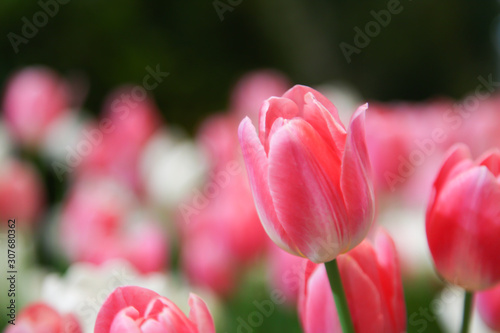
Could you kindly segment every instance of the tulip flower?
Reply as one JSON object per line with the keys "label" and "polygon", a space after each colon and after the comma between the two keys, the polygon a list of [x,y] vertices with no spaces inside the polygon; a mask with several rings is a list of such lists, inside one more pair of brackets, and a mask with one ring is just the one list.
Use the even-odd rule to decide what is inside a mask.
{"label": "tulip flower", "polygon": [[426,229],[428,244],[437,270],[444,279],[469,291],[475,291],[490,288],[500,282],[500,244],[498,240],[500,233],[500,186],[499,182],[500,170],[500,151],[494,150],[486,153],[475,161],[471,160],[468,148],[464,145],[457,145],[451,149],[435,181],[426,217]]}
{"label": "tulip flower", "polygon": [[190,310],[189,318],[172,302],[168,299],[159,295],[151,290],[134,286],[118,287],[106,300],[102,306],[97,317],[94,333],[123,333],[132,332],[136,333],[161,332],[211,333],[215,331],[213,320],[207,307],[203,300],[194,294],[190,294],[189,301]]}
{"label": "tulip flower", "polygon": [[9,325],[5,332],[8,333],[25,333],[29,332],[38,333],[43,333],[47,332],[56,333],[81,333],[82,331],[79,324],[74,316],[71,314],[62,315],[49,306],[43,303],[34,303],[21,310],[18,316],[15,320],[15,325]]}
{"label": "tulip flower", "polygon": [[[351,251],[338,257],[338,263],[342,280],[346,282],[344,286],[349,307],[356,333],[398,333],[406,331],[406,314],[400,269],[395,246],[389,235],[383,231],[378,231],[375,236],[374,241],[365,240],[357,247]],[[325,266],[309,263],[306,269],[306,279],[299,296],[299,315],[305,333],[321,333],[342,332],[336,312],[336,307],[330,288]]]}
{"label": "tulip flower", "polygon": [[67,113],[69,104],[69,87],[67,83],[60,78],[52,70],[42,67],[28,67],[17,73],[8,81],[3,104],[5,122],[11,134],[20,142],[29,146],[36,146],[47,133],[51,125],[58,119]]}
{"label": "tulip flower", "polygon": [[370,172],[370,165],[365,143],[364,122],[366,105],[361,106],[352,117],[348,132],[344,127],[333,104],[320,93],[308,87],[296,85],[280,97],[271,97],[264,102],[260,110],[258,135],[249,118],[245,118],[239,125],[239,138],[257,211],[266,232],[275,243],[283,249],[293,254],[305,257],[316,263],[331,261],[358,245],[365,237],[373,220],[374,200]]}
{"label": "tulip flower", "polygon": [[484,322],[492,329],[496,331],[500,331],[500,285],[497,285],[496,287],[477,293],[476,300],[479,313]]}
{"label": "tulip flower", "polygon": [[32,225],[39,217],[44,207],[45,195],[42,181],[39,175],[34,168],[30,165],[15,159],[8,158],[0,161],[0,220],[5,221],[9,219],[16,219],[17,225],[25,227]]}

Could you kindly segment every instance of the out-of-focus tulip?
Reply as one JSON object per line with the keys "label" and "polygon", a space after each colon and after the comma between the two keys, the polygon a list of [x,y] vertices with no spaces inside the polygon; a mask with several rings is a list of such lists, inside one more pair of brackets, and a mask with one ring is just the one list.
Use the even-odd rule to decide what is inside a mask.
{"label": "out-of-focus tulip", "polygon": [[22,309],[15,321],[15,325],[9,325],[5,333],[81,333],[82,331],[78,322],[72,314],[68,314],[62,315],[49,306],[43,303],[34,303]]}
{"label": "out-of-focus tulip", "polygon": [[[121,182],[140,193],[142,189],[139,170],[139,158],[143,148],[159,127],[160,123],[159,113],[154,104],[147,96],[142,99],[134,98],[133,89],[122,88],[111,94],[105,106],[102,118],[99,122],[86,129],[75,149],[77,156],[81,161],[78,165],[79,175],[100,175],[110,177]],[[78,150],[78,144],[83,146],[83,142],[87,143],[87,148]]]}
{"label": "out-of-focus tulip", "polygon": [[481,317],[488,326],[492,329],[496,331],[500,331],[500,284],[492,289],[487,290],[477,293],[476,296],[477,307]]}
{"label": "out-of-focus tulip", "polygon": [[42,67],[29,67],[18,72],[9,80],[3,101],[4,117],[6,125],[14,137],[22,143],[30,146],[37,145],[45,135],[50,125],[68,110],[69,98],[69,88],[65,82],[61,79],[52,70]]}
{"label": "out-of-focus tulip", "polygon": [[135,286],[119,287],[107,298],[100,311],[97,318],[94,333],[116,333],[141,332],[146,333],[151,332],[178,332],[201,333],[210,333],[215,332],[213,320],[209,311],[206,305],[201,298],[192,293],[189,298],[189,304],[191,308],[188,318],[175,304],[168,299],[159,295],[151,290]]}
{"label": "out-of-focus tulip", "polygon": [[[263,253],[266,246],[267,237],[259,221],[258,215],[252,202],[252,194],[248,187],[244,173],[244,167],[240,165],[238,173],[231,174],[227,171],[223,174],[219,174],[220,179],[211,179],[210,184],[215,190],[209,193],[199,194],[207,197],[192,199],[189,208],[190,212],[179,218],[178,223],[183,235],[181,244],[182,258],[183,265],[192,283],[207,287],[221,295],[227,295],[234,288],[239,271],[244,267],[251,264],[259,255]],[[206,205],[200,206],[195,205],[195,200],[204,200]]]}
{"label": "out-of-focus tulip", "polygon": [[9,219],[16,219],[17,226],[28,225],[37,220],[40,216],[44,201],[44,192],[41,179],[34,169],[29,165],[19,161],[10,159],[0,160],[0,220],[5,221]]}
{"label": "out-of-focus tulip", "polygon": [[233,90],[231,96],[231,101],[230,110],[238,119],[247,116],[255,122],[258,120],[258,111],[263,102],[270,96],[280,96],[285,93],[289,85],[288,79],[282,74],[274,70],[264,70],[253,71],[245,75],[238,81]]}
{"label": "out-of-focus tulip", "polygon": [[440,275],[451,283],[458,285],[470,291],[474,291],[490,288],[500,281],[500,243],[497,238],[500,233],[500,186],[499,182],[500,170],[500,151],[494,150],[486,153],[475,161],[471,160],[468,148],[463,145],[457,145],[450,149],[449,153],[434,183],[433,191],[428,207],[426,219],[426,233],[429,246],[436,268]]}
{"label": "out-of-focus tulip", "polygon": [[154,220],[138,211],[136,205],[133,194],[117,184],[112,182],[86,178],[75,184],[63,207],[60,221],[61,241],[71,260],[101,264],[110,259],[123,258],[129,261],[140,271],[144,273],[158,271],[166,266],[168,258],[168,248],[166,238],[161,228],[156,224]]}
{"label": "out-of-focus tulip", "polygon": [[[372,244],[369,240],[364,240],[360,245],[346,254],[340,255],[337,259],[339,265],[340,275],[344,285],[348,305],[355,331],[359,333],[397,333],[404,332],[406,328],[406,312],[401,278],[398,260],[394,244],[391,238],[384,231],[378,231]],[[299,314],[305,333],[341,332],[339,320],[336,314],[336,308],[325,267],[321,264],[313,268],[314,264],[309,263],[306,272],[304,287],[299,296]]]}
{"label": "out-of-focus tulip", "polygon": [[283,295],[285,303],[289,305],[295,305],[298,299],[300,282],[303,277],[304,268],[308,261],[307,259],[293,255],[283,250],[270,241],[269,240],[268,253],[268,265],[267,265],[270,276],[270,282],[274,290],[279,290]]}
{"label": "out-of-focus tulip", "polygon": [[272,97],[265,101],[260,111],[258,136],[250,120],[246,117],[239,126],[239,137],[257,210],[266,232],[277,245],[291,253],[305,257],[317,263],[330,261],[358,245],[366,235],[373,221],[374,200],[370,174],[371,170],[365,143],[364,117],[367,106],[361,106],[353,116],[348,132],[340,121],[335,106],[320,93],[308,87],[296,85],[281,97]]}
{"label": "out-of-focus tulip", "polygon": [[444,115],[452,109],[452,102],[447,100],[433,100],[420,103],[370,103],[370,108],[366,116],[366,142],[373,170],[375,189],[380,193],[388,192],[393,193],[402,198],[409,204],[421,206],[426,204],[434,176],[439,168],[440,162],[446,151],[453,143],[455,137],[451,135],[451,127],[449,123],[443,120]]}

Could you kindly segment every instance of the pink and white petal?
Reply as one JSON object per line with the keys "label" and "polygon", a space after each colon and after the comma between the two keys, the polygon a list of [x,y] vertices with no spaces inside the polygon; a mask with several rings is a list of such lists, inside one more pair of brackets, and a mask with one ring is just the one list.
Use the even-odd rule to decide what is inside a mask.
{"label": "pink and white petal", "polygon": [[134,308],[138,311],[138,316],[143,316],[145,313],[150,301],[160,296],[152,290],[134,286],[127,286],[125,287],[119,287],[108,296],[101,308],[97,316],[94,333],[108,333],[111,327],[111,325],[115,317],[121,310],[130,306]]}
{"label": "pink and white petal", "polygon": [[244,158],[248,176],[253,195],[256,208],[260,219],[265,230],[271,239],[282,249],[292,254],[299,255],[298,252],[278,220],[273,203],[269,187],[268,170],[268,160],[266,154],[253,125],[247,116],[239,125],[238,134],[243,156]]}
{"label": "pink and white petal", "polygon": [[197,328],[199,333],[215,333],[215,329],[213,320],[208,308],[205,303],[200,297],[195,294],[191,293],[188,301],[190,308],[189,317],[190,321],[194,323]]}
{"label": "pink and white petal", "polygon": [[[121,310],[114,318],[112,322],[111,326],[107,333],[142,333],[142,332],[138,325],[135,321],[139,316],[139,312],[131,306]],[[97,330],[94,332],[98,332]]]}
{"label": "pink and white petal", "polygon": [[360,243],[365,237],[368,232],[374,218],[374,194],[372,182],[371,167],[366,146],[365,131],[365,112],[367,108],[367,103],[359,108],[352,117],[346,141],[345,149],[343,158],[340,185],[346,206],[349,223],[346,227],[348,233],[346,237],[349,243],[344,251],[351,249]]}
{"label": "pink and white petal", "polygon": [[384,320],[384,316],[382,309],[381,296],[375,285],[368,275],[364,271],[365,267],[363,267],[349,255],[353,252],[348,253],[338,257],[338,261],[340,273],[344,289],[346,293],[348,305],[353,322],[355,331],[359,333],[387,333]]}
{"label": "pink and white petal", "polygon": [[266,152],[268,151],[266,142],[267,142],[270,135],[270,130],[273,125],[274,121],[279,118],[287,119],[291,119],[294,117],[299,115],[299,110],[296,104],[291,100],[287,98],[277,97],[271,97],[265,101],[262,105],[260,112],[259,119],[259,137],[262,144],[266,147]]}
{"label": "pink and white petal", "polygon": [[311,125],[300,118],[294,118],[281,127],[273,136],[270,143],[269,162],[269,181],[270,191],[278,219],[289,238],[298,249],[302,255],[317,263],[333,260],[344,248],[345,221],[347,217],[341,192],[339,187],[340,165],[339,158],[324,141]]}
{"label": "pink and white petal", "polygon": [[336,120],[328,111],[316,98],[313,93],[307,93],[304,98],[305,102],[303,109],[302,116],[307,122],[311,124],[327,143],[331,145],[332,149],[340,156],[342,157],[347,134],[343,125]]}
{"label": "pink and white petal", "polygon": [[305,333],[341,332],[341,328],[333,296],[327,274],[326,270],[324,265],[319,265],[306,280],[306,290],[300,312],[299,312],[303,327]]}
{"label": "pink and white petal", "polygon": [[305,102],[305,95],[308,93],[312,93],[319,102],[323,105],[339,124],[343,124],[342,123],[339,117],[337,109],[331,101],[319,92],[316,90],[307,86],[300,85],[296,85],[289,90],[282,96],[288,98],[294,101],[298,105],[299,110],[303,110]]}

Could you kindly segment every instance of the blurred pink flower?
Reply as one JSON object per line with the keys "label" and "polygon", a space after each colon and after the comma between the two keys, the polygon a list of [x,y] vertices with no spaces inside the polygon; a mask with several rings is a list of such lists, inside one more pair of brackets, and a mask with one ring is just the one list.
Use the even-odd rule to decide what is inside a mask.
{"label": "blurred pink flower", "polygon": [[20,161],[12,159],[0,160],[0,218],[3,222],[9,219],[16,219],[17,226],[26,226],[31,224],[41,217],[43,207],[45,200],[45,195],[43,185],[39,175],[30,165]]}
{"label": "blurred pink flower", "polygon": [[48,68],[40,67],[27,67],[13,75],[8,82],[3,103],[4,117],[6,125],[15,139],[19,140],[23,145],[34,146],[38,145],[46,134],[51,124],[68,111],[69,103],[69,86],[58,75]]}
{"label": "blurred pink flower", "polygon": [[161,124],[158,110],[152,101],[147,97],[140,99],[135,98],[131,88],[121,88],[111,94],[105,105],[103,114],[99,124],[87,129],[87,137],[81,139],[89,141],[91,147],[89,153],[84,156],[78,171],[78,175],[98,175],[107,176],[119,181],[140,193],[141,187],[139,168],[139,158],[143,148]]}
{"label": "blurred pink flower", "polygon": [[[355,331],[359,333],[398,333],[406,331],[406,311],[400,270],[397,255],[393,241],[385,231],[379,230],[376,234],[373,242],[366,239],[358,246],[349,252],[338,257],[339,269]],[[299,315],[305,333],[341,332],[339,320],[336,314],[336,308],[326,270],[324,265],[316,265],[309,263],[306,269],[306,279],[299,297]]]}
{"label": "blurred pink flower", "polygon": [[33,303],[22,309],[15,321],[15,325],[8,325],[5,333],[81,333],[82,331],[76,317],[72,314],[68,314],[62,315],[49,306],[43,303]]}
{"label": "blurred pink flower", "polygon": [[495,286],[497,287],[480,292],[476,294],[476,303],[481,317],[488,326],[492,329],[496,331],[500,331],[500,285]]}
{"label": "blurred pink flower", "polygon": [[285,302],[290,305],[295,305],[299,295],[300,283],[303,279],[303,275],[304,269],[308,261],[307,259],[293,255],[283,250],[269,240],[268,249],[268,263],[267,267],[270,274],[271,285],[274,289],[279,291],[283,294]]}
{"label": "blurred pink flower", "polygon": [[168,243],[164,232],[156,222],[148,217],[141,214],[137,209],[134,195],[123,187],[110,181],[85,178],[81,180],[73,186],[63,206],[60,221],[60,231],[61,243],[72,261],[82,261],[100,264],[115,258],[122,258],[127,260],[143,273],[159,271],[165,268],[168,262]]}
{"label": "blurred pink flower", "polygon": [[151,290],[134,286],[129,286],[125,287],[120,287],[111,293],[102,306],[97,317],[94,333],[132,333],[175,332],[198,333],[215,333],[214,323],[211,315],[204,301],[195,294],[190,294],[189,301],[189,305],[191,309],[188,317],[172,302],[168,299],[159,295]]}
{"label": "blurred pink flower", "polygon": [[426,231],[428,243],[435,266],[440,275],[449,282],[470,291],[475,291],[490,288],[500,282],[500,244],[498,237],[500,230],[500,188],[499,180],[500,174],[500,151],[496,149],[487,152],[473,162],[468,148],[462,143],[451,148],[434,183],[433,190],[429,201],[426,218]]}

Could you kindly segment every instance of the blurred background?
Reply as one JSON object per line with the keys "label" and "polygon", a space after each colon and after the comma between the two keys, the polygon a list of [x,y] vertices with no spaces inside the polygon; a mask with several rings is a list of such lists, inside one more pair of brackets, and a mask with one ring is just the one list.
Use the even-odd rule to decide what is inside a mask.
{"label": "blurred background", "polygon": [[[127,279],[163,291],[173,287],[159,287],[140,274],[173,271],[174,279],[187,290],[193,286],[203,289],[218,315],[216,321],[226,332],[235,332],[241,323],[237,318],[246,318],[255,310],[254,299],[268,299],[272,284],[267,262],[276,260],[261,230],[255,231],[242,253],[229,259],[220,254],[210,255],[204,268],[188,261],[186,253],[220,253],[208,239],[227,226],[222,222],[216,231],[195,231],[174,221],[188,217],[199,189],[205,195],[203,184],[218,182],[217,177],[237,155],[236,127],[245,114],[257,114],[258,108],[238,98],[251,86],[249,73],[265,73],[252,84],[263,87],[257,95],[261,100],[283,92],[294,84],[323,87],[352,113],[357,105],[370,101],[382,112],[396,113],[402,110],[392,102],[404,100],[413,113],[397,123],[406,129],[436,125],[426,117],[419,117],[435,101],[443,101],[442,110],[471,94],[482,81],[477,77],[498,80],[500,40],[498,2],[491,0],[478,2],[462,0],[402,0],[389,18],[379,16],[394,1],[312,1],[298,0],[112,1],[26,1],[4,0],[0,4],[0,86],[4,123],[0,140],[4,160],[22,161],[37,175],[36,185],[26,185],[28,194],[39,190],[44,195],[30,199],[32,212],[25,217],[28,221],[19,241],[26,245],[24,280],[18,287],[27,294],[28,285],[34,286],[33,296],[20,296],[20,305],[39,300],[49,301],[54,293],[71,290],[71,276],[93,276],[86,268],[72,268],[74,264],[84,262],[102,265],[108,260],[74,245],[85,231],[75,235],[68,231],[93,218],[83,213],[92,209],[113,219],[95,222],[108,225],[106,230],[98,230],[104,235],[125,219],[128,235],[123,242],[142,237],[149,243],[159,227],[168,238],[155,240],[150,249],[153,258],[162,249],[167,254],[148,264],[130,254],[114,255],[127,250],[117,245],[110,257],[125,258],[138,277]],[[9,123],[7,96],[9,81],[16,73],[30,66],[44,66],[65,82],[65,107],[77,111],[79,120],[62,121],[61,134],[50,138],[31,138],[27,143],[6,129]],[[77,132],[99,128],[99,121],[112,117],[113,96],[134,86],[144,86],[144,77],[162,72],[158,85],[148,93],[151,99],[133,108],[144,115],[119,128],[92,157],[77,163],[76,172],[58,173],[53,162],[67,162],[68,151],[56,147],[58,143],[78,143]],[[403,268],[408,317],[417,313],[407,332],[446,332],[446,319],[427,320],[422,328],[420,306],[428,307],[444,288],[427,262],[421,270],[417,252],[428,257],[423,243],[418,250],[406,252],[416,267]],[[381,220],[414,220],[421,226],[426,192],[408,200],[403,208],[387,208],[386,203],[398,195],[381,186]],[[255,332],[302,331],[292,300],[263,322]],[[231,201],[232,193],[219,196],[229,200],[214,204],[200,224],[224,214],[229,224],[241,210],[221,212],[221,207],[240,205]],[[399,243],[409,242],[413,231],[387,222],[392,235],[403,235]],[[82,299],[76,297],[56,310],[75,312]],[[426,184],[432,182],[435,166],[440,164],[440,154],[431,158]],[[376,152],[390,150],[387,140],[370,149]],[[498,145],[500,141],[487,142],[477,147],[476,152]],[[150,228],[135,227],[143,220],[156,221]],[[242,245],[250,227],[246,225],[239,231]],[[128,146],[127,153],[107,156]],[[140,134],[133,129],[136,124],[143,124]],[[370,28],[368,23],[376,20],[376,15],[381,21]],[[162,171],[173,177],[159,180]],[[245,262],[245,267],[222,263]],[[402,184],[414,190],[415,181]],[[369,133],[376,133],[376,117]],[[498,100],[490,106],[496,115]],[[84,227],[90,236],[98,231]],[[167,193],[158,187],[164,186],[173,189]],[[13,173],[4,177],[4,185],[12,177]],[[451,141],[438,148],[444,152]],[[484,126],[473,134],[483,135]],[[240,195],[252,202],[247,192]],[[237,105],[253,106],[251,111]],[[4,199],[3,205],[16,205]],[[402,139],[395,134],[391,142]],[[20,191],[19,201],[27,197]],[[383,181],[386,169],[379,172]],[[0,324],[7,324],[3,315]]]}

